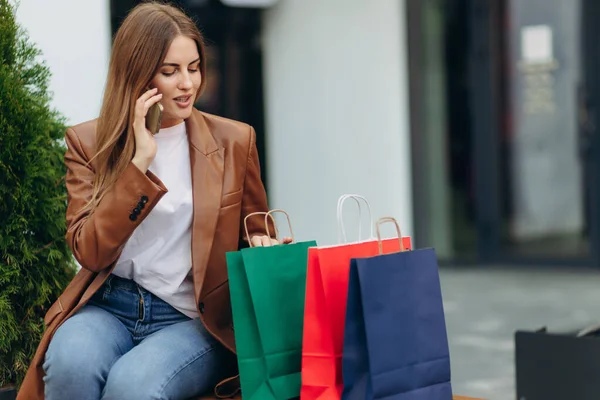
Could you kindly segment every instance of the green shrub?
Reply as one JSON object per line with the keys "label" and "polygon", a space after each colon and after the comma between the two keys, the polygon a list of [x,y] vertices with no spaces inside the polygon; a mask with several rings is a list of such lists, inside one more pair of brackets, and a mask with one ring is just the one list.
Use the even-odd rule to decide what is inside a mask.
{"label": "green shrub", "polygon": [[51,96],[48,91],[49,69],[39,60],[40,52],[28,39],[26,34],[18,25],[15,18],[15,7],[10,0],[0,0],[0,387],[9,384],[20,384],[31,360],[44,329],[43,318],[45,312],[72,278],[75,270],[72,256],[64,238],[66,205],[65,170],[63,159],[65,149],[61,140],[65,131],[64,119],[50,107]]}

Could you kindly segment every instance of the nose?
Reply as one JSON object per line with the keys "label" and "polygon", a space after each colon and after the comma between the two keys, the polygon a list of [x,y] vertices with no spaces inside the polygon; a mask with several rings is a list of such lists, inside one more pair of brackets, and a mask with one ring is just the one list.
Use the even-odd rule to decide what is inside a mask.
{"label": "nose", "polygon": [[193,85],[191,77],[189,72],[187,71],[186,71],[180,75],[181,79],[180,77],[179,83],[178,85],[180,90],[189,90],[191,89]]}

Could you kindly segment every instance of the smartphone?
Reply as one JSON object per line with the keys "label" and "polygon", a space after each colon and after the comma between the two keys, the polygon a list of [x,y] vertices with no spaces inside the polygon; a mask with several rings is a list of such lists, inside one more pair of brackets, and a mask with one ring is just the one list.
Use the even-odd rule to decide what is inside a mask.
{"label": "smartphone", "polygon": [[160,103],[156,103],[150,107],[145,118],[146,124],[147,129],[155,136],[159,131],[162,117],[162,106]]}

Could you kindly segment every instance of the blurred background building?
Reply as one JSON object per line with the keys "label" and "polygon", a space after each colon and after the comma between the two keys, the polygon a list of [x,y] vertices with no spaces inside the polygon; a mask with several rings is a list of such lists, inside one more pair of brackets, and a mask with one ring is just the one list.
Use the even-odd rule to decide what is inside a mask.
{"label": "blurred background building", "polygon": [[[375,216],[392,215],[400,220],[404,233],[413,236],[417,247],[434,246],[442,263],[600,265],[599,158],[595,104],[600,93],[595,42],[600,5],[589,0],[182,0],[176,2],[193,15],[207,38],[209,52],[208,90],[196,105],[199,109],[247,122],[256,128],[262,165],[271,205],[289,211],[298,240],[313,238],[326,245],[337,242],[336,200],[341,193],[359,193],[369,198]],[[52,83],[56,106],[72,124],[98,116],[112,37],[128,10],[138,2],[133,0],[56,0],[52,2],[22,0],[17,15],[42,50],[53,74]],[[349,237],[356,233],[352,217],[348,217]]]}
{"label": "blurred background building", "polygon": [[598,3],[590,0],[445,0],[407,0],[409,41],[412,170],[415,225],[415,235],[418,241],[433,244],[441,255],[450,259],[521,264],[598,265],[598,148],[596,127],[598,90],[597,55],[594,45],[597,35]]}

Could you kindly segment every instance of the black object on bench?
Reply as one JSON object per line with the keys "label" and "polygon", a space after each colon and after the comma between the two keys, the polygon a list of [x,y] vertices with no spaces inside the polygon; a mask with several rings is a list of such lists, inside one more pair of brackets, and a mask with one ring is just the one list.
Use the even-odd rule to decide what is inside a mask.
{"label": "black object on bench", "polygon": [[516,384],[517,400],[600,400],[600,326],[587,329],[562,333],[550,333],[544,328],[534,332],[516,331],[515,338]]}

